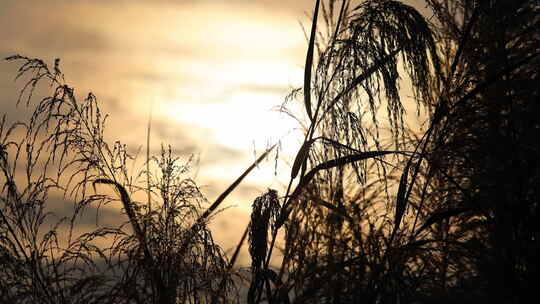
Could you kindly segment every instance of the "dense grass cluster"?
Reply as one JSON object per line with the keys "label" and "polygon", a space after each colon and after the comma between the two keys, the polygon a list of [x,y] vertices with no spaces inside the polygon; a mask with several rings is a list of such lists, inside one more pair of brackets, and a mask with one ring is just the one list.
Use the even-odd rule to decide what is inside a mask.
{"label": "dense grass cluster", "polygon": [[[305,113],[288,113],[298,118],[305,135],[292,165],[289,186],[281,192],[270,189],[253,201],[251,219],[233,255],[229,258],[214,242],[206,224],[225,199],[276,146],[267,150],[210,205],[187,174],[190,163],[183,163],[164,147],[160,156],[146,155],[146,165],[135,174],[134,158],[120,142],[109,144],[104,137],[106,118],[93,94],[80,101],[64,79],[57,60],[51,69],[42,60],[16,55],[6,59],[20,63],[17,78],[27,78],[18,101],[34,111],[28,121],[8,124],[5,115],[0,124],[0,166],[2,186],[0,197],[0,303],[37,303],[299,303],[520,303],[535,295],[532,286],[538,277],[540,176],[540,108],[539,101],[540,40],[538,34],[540,5],[535,1],[427,0],[430,19],[405,3],[388,0],[344,1],[316,1],[306,57],[304,87],[293,91],[286,102],[301,102]],[[120,202],[126,215],[125,222],[76,235],[79,217],[91,207]],[[422,131],[407,127],[404,97],[400,90],[403,79],[409,80],[418,112],[427,113]],[[49,206],[52,194],[60,194],[75,207],[70,215],[54,222]],[[233,267],[246,238],[252,262],[248,275]],[[49,82],[51,93],[36,103],[32,95],[41,82]],[[283,247],[277,248],[279,232],[284,232]],[[278,266],[269,263],[274,255],[281,254]]]}

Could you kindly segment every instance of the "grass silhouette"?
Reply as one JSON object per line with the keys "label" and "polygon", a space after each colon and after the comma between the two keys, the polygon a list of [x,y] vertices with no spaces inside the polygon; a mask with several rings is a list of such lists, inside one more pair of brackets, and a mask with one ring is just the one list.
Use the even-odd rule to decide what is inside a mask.
{"label": "grass silhouette", "polygon": [[[5,115],[0,124],[0,166],[3,184],[0,211],[0,301],[23,303],[221,303],[229,302],[268,303],[476,303],[485,301],[509,303],[524,301],[532,291],[526,288],[538,275],[538,152],[538,75],[540,44],[534,29],[539,20],[533,13],[540,9],[532,0],[510,5],[503,1],[427,1],[435,19],[429,21],[414,8],[398,1],[316,1],[309,36],[303,87],[292,91],[291,99],[302,104],[307,118],[303,123],[304,139],[291,167],[290,181],[284,193],[270,189],[253,201],[251,218],[230,260],[214,242],[207,225],[224,200],[277,145],[271,146],[210,205],[192,180],[184,176],[190,164],[181,164],[168,147],[155,157],[147,151],[145,167],[133,175],[134,158],[119,141],[111,145],[104,140],[106,118],[93,94],[80,101],[65,81],[57,59],[51,69],[42,60],[16,55],[6,59],[20,63],[16,78],[29,77],[18,100],[34,110],[29,121],[7,125]],[[120,203],[126,216],[124,223],[75,236],[77,219],[89,206]],[[409,78],[417,107],[430,114],[424,133],[407,128],[400,78]],[[47,229],[49,193],[59,191],[75,205],[73,213]],[[235,261],[247,238],[252,262],[246,286],[238,285]],[[49,82],[52,94],[34,104],[32,95],[40,82]],[[279,248],[283,257],[278,266],[269,264]],[[64,242],[58,235],[65,226],[70,234]],[[284,232],[284,246],[277,248],[278,233]],[[492,148],[500,142],[512,148]],[[247,291],[246,299],[239,299],[242,288]],[[104,238],[110,246],[97,245]],[[508,175],[520,182],[508,182]]]}

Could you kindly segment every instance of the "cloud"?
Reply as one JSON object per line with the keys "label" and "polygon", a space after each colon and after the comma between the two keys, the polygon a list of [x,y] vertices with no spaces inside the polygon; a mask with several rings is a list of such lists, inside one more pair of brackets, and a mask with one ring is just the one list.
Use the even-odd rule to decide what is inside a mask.
{"label": "cloud", "polygon": [[230,89],[234,91],[248,92],[260,94],[270,94],[278,96],[285,96],[291,91],[291,86],[275,85],[269,84],[263,85],[265,84],[257,84],[246,83],[242,84],[239,84]]}
{"label": "cloud", "polygon": [[30,5],[25,1],[15,1],[7,0],[0,11],[0,25],[4,47],[3,52],[19,52],[41,54],[63,54],[82,51],[91,52],[103,51],[110,45],[105,35],[88,27],[83,23],[78,23],[70,13],[69,6],[61,1],[53,1],[52,3],[34,2]]}
{"label": "cloud", "polygon": [[273,0],[259,0],[255,1],[251,0],[159,0],[158,2],[165,4],[183,6],[202,5],[200,4],[211,5],[216,5],[232,7],[252,7],[254,6],[275,11],[299,11],[312,10],[314,6],[314,0],[279,1]]}
{"label": "cloud", "polygon": [[[0,12],[1,45],[0,56],[4,57],[16,53],[41,58],[51,63],[57,57],[61,58],[61,66],[69,85],[75,87],[77,96],[85,97],[89,90],[96,94],[104,113],[110,114],[105,131],[109,143],[119,140],[135,151],[140,147],[144,152],[150,101],[154,101],[151,152],[159,156],[162,143],[171,145],[175,155],[186,161],[191,154],[200,157],[200,165],[194,165],[192,174],[200,173],[196,180],[210,199],[214,199],[254,161],[251,149],[251,132],[259,136],[266,128],[275,127],[275,123],[262,117],[272,105],[279,105],[289,88],[291,67],[302,66],[306,43],[297,20],[307,20],[303,13],[312,9],[313,1],[237,0],[102,1],[64,0],[32,1],[3,0]],[[248,208],[254,198],[266,190],[264,185],[250,175],[242,185],[232,193],[227,202],[240,205],[226,211],[224,218],[216,217],[224,231],[219,238],[235,243],[248,216]],[[7,112],[10,120],[23,120],[29,112],[23,107],[15,108],[14,103],[24,82],[12,83],[18,66],[0,62],[0,114]],[[115,208],[104,208],[102,215],[109,220],[125,220]],[[57,210],[65,215],[73,204],[54,198]],[[91,209],[81,223],[87,228],[95,223],[95,210]],[[49,86],[37,95],[48,93]]]}

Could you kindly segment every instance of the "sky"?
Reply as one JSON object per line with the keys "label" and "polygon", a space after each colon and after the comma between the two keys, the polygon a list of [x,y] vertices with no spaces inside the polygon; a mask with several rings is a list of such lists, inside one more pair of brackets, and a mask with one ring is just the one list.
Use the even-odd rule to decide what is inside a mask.
{"label": "sky", "polygon": [[[162,144],[170,145],[179,156],[187,160],[192,154],[197,160],[191,174],[210,202],[241,174],[268,145],[282,138],[285,152],[297,149],[294,135],[282,137],[297,126],[292,120],[272,109],[280,105],[290,90],[301,85],[307,44],[301,24],[307,25],[314,1],[308,0],[295,1],[247,0],[159,1],[3,0],[0,10],[0,58],[15,54],[40,58],[52,65],[55,58],[59,58],[67,83],[74,87],[78,96],[85,96],[91,91],[96,95],[103,110],[110,114],[105,135],[111,141],[120,140],[134,150],[145,145],[147,123],[152,112],[151,151],[158,153]],[[214,218],[212,229],[218,242],[227,250],[237,242],[248,220],[252,201],[270,187],[280,190],[289,173],[285,157],[278,165],[276,177],[273,160],[261,164],[229,198],[224,206],[229,207]],[[13,121],[24,116],[24,107],[13,107],[23,82],[14,82],[17,64],[1,61],[0,66],[0,113],[6,113]],[[109,210],[108,216],[114,216],[118,210]]]}
{"label": "sky", "polygon": [[[268,0],[104,0],[2,0],[0,11],[0,58],[16,54],[40,58],[52,65],[55,58],[61,58],[61,67],[68,84],[76,89],[76,95],[83,97],[92,91],[97,97],[103,111],[110,114],[105,133],[110,142],[120,140],[132,149],[145,148],[147,124],[151,115],[151,151],[157,155],[163,144],[172,146],[174,152],[184,160],[196,158],[190,175],[211,203],[223,191],[271,144],[281,139],[283,148],[277,167],[272,159],[260,165],[225,201],[225,209],[214,218],[211,226],[215,239],[226,251],[236,244],[249,220],[251,202],[269,188],[281,190],[288,181],[291,158],[300,145],[296,122],[275,110],[291,90],[302,85],[307,42],[301,24],[309,29],[313,0],[278,1]],[[1,61],[0,69],[0,114],[7,113],[13,121],[24,116],[24,107],[14,107],[22,82],[14,82],[17,64]],[[120,206],[109,206],[103,211],[104,218],[113,219],[119,216]]]}

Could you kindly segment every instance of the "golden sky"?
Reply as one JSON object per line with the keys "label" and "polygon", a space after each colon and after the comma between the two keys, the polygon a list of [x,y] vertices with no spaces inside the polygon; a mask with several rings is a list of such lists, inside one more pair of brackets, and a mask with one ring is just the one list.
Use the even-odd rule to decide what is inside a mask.
{"label": "golden sky", "polygon": [[[312,11],[312,0],[293,1],[249,0],[164,1],[2,0],[0,11],[0,58],[15,54],[40,58],[52,64],[54,58],[61,58],[61,66],[68,82],[80,97],[91,91],[98,97],[104,111],[110,114],[107,135],[110,140],[120,140],[134,149],[145,144],[145,128],[152,107],[152,151],[158,152],[162,143],[171,145],[178,154],[187,159],[192,153],[200,159],[192,174],[210,201],[214,199],[248,167],[270,142],[274,142],[295,126],[294,122],[270,109],[281,104],[291,88],[301,85],[307,43],[300,24],[310,24],[306,14]],[[289,174],[286,164],[281,163],[277,170],[285,179],[274,176],[274,161],[268,161],[260,166],[229,198],[226,205],[232,206],[217,217],[213,226],[215,236],[226,250],[237,241],[248,220],[250,203],[268,187],[279,188]],[[0,113],[8,112],[12,121],[23,116],[24,108],[13,106],[23,82],[13,83],[17,65],[3,61],[0,65]],[[296,149],[293,138],[286,147]]]}
{"label": "golden sky", "polygon": [[[300,23],[309,28],[309,17],[315,1],[309,0],[282,1],[268,0],[35,0],[2,0],[0,11],[0,58],[16,54],[40,58],[51,64],[58,56],[67,81],[81,97],[91,91],[96,95],[104,111],[110,114],[107,131],[109,141],[120,140],[134,150],[145,146],[147,123],[152,109],[151,150],[157,154],[162,144],[170,144],[178,155],[187,160],[192,154],[200,161],[193,167],[192,176],[211,202],[251,164],[257,155],[296,126],[293,121],[271,109],[280,105],[291,89],[302,85],[307,42]],[[274,161],[270,160],[259,166],[227,200],[225,206],[232,206],[214,218],[212,228],[216,239],[226,250],[235,245],[248,221],[252,201],[269,187],[280,190],[288,180],[291,160],[283,157],[277,168],[278,177],[274,175]],[[0,113],[9,113],[12,121],[24,115],[24,108],[13,107],[23,82],[13,83],[17,65],[3,61],[0,65]],[[295,152],[299,145],[294,134],[284,138],[282,155]],[[118,205],[115,210],[105,210],[104,218],[118,216]]]}

